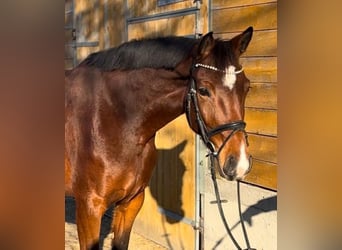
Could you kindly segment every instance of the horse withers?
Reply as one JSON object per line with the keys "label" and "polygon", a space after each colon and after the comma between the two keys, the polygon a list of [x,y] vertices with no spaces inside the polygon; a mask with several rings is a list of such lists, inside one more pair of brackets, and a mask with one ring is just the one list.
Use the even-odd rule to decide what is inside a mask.
{"label": "horse withers", "polygon": [[65,180],[66,194],[75,197],[76,207],[76,220],[80,246],[81,250],[99,248],[99,240],[101,217],[110,205],[115,204],[112,226],[113,238],[112,249],[127,249],[131,230],[134,220],[144,201],[144,190],[150,179],[156,160],[155,134],[158,130],[177,117],[186,112],[190,126],[195,132],[200,134],[203,140],[217,159],[217,168],[221,176],[229,180],[242,179],[251,168],[247,146],[244,118],[244,103],[249,87],[249,83],[239,62],[239,58],[246,49],[252,37],[253,30],[251,27],[228,41],[214,39],[211,32],[198,39],[179,37],[162,37],[153,39],[135,40],[123,44],[117,47],[91,54],[82,62],[65,76]]}

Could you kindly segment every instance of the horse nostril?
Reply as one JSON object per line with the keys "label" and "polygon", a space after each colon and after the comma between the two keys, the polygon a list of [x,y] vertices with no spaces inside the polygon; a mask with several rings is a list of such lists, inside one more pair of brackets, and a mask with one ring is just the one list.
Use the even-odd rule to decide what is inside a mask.
{"label": "horse nostril", "polygon": [[233,156],[229,156],[224,165],[223,170],[224,172],[227,176],[231,176],[235,175],[237,162],[236,158]]}
{"label": "horse nostril", "polygon": [[229,168],[233,168],[237,165],[237,161],[235,157],[234,156],[230,156],[228,159],[228,164]]}

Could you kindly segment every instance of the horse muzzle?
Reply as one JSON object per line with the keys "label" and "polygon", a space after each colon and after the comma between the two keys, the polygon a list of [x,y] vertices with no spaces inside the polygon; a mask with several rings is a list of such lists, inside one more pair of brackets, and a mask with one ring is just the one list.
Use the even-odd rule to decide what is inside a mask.
{"label": "horse muzzle", "polygon": [[222,168],[219,172],[220,172],[221,176],[228,180],[232,181],[235,180],[241,180],[251,171],[252,165],[252,156],[246,157],[248,156],[240,156],[240,158],[230,155],[226,160]]}

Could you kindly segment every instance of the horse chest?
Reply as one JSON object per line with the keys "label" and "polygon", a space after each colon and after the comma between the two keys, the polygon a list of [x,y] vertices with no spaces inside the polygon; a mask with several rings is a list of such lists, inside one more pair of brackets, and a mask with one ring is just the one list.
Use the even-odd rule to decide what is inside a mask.
{"label": "horse chest", "polygon": [[117,159],[116,164],[113,164],[110,168],[106,168],[109,170],[106,174],[107,178],[104,178],[107,180],[105,186],[108,187],[107,191],[110,197],[111,196],[110,200],[113,202],[116,200],[129,200],[144,189],[147,186],[152,174],[156,161],[156,150],[153,143],[149,142],[146,146],[142,147],[137,147],[135,153],[127,154],[123,154]]}

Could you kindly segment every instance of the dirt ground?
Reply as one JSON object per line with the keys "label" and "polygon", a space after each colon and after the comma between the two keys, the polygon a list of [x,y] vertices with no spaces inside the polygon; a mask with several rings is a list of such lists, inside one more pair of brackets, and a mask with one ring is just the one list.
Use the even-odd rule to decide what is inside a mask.
{"label": "dirt ground", "polygon": [[[166,248],[154,242],[143,237],[137,233],[133,231],[131,235],[130,243],[129,246],[129,250],[164,250],[168,248]],[[76,228],[75,224],[65,222],[65,249],[68,250],[79,250],[79,246]],[[103,248],[105,250],[111,249],[111,241],[112,237],[111,235],[106,237],[104,241]]]}
{"label": "dirt ground", "polygon": [[[76,226],[75,221],[75,204],[73,199],[69,197],[65,197],[65,250],[79,250],[79,246]],[[168,248],[166,248],[150,240],[143,237],[137,233],[133,231],[131,235],[129,246],[129,250],[164,250]],[[101,238],[104,238],[103,243],[103,249],[106,250],[111,249],[111,244],[112,234],[108,234],[111,222],[111,218],[108,216],[104,216],[102,222],[101,234]],[[110,212],[106,214],[111,214]]]}

